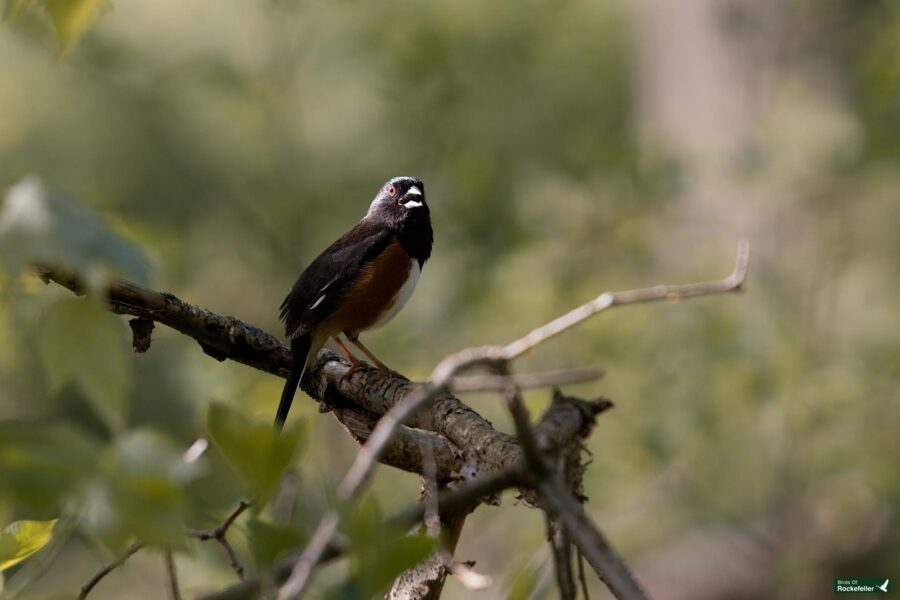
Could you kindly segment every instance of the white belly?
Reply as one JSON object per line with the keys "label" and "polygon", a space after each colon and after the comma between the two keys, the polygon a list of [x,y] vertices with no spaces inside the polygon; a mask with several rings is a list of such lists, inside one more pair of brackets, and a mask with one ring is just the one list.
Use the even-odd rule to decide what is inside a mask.
{"label": "white belly", "polygon": [[393,304],[382,315],[377,322],[369,328],[374,329],[383,326],[393,318],[405,305],[409,300],[414,290],[421,271],[418,260],[412,259],[409,275],[405,283],[398,293]]}

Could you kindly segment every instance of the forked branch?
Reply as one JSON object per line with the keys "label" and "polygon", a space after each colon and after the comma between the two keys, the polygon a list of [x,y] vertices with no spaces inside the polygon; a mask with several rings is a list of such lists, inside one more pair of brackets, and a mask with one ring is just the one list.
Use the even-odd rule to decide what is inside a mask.
{"label": "forked branch", "polygon": [[[689,284],[665,285],[615,292],[605,292],[594,299],[543,325],[505,346],[485,346],[466,349],[450,355],[437,364],[428,381],[391,408],[379,421],[368,440],[360,449],[353,463],[338,488],[337,498],[339,502],[346,502],[357,496],[369,478],[382,453],[391,441],[396,430],[422,406],[452,387],[453,378],[463,371],[479,366],[504,366],[542,343],[598,314],[615,306],[663,300],[672,300],[739,291],[744,285],[749,263],[749,243],[743,239],[738,245],[734,266],[731,273],[723,279]],[[633,579],[597,529],[590,533],[577,534],[570,529],[577,524],[590,524],[580,504],[572,498],[574,505],[558,495],[552,486],[546,484],[542,493],[549,493],[555,502],[557,510],[573,511],[577,507],[579,515],[568,515],[562,522],[569,528],[575,542],[596,570],[610,564],[614,571],[605,579],[615,594],[619,581],[629,590],[628,581]],[[312,539],[297,561],[291,576],[279,592],[279,600],[287,600],[300,597],[308,586],[315,568],[338,528],[339,518],[337,511],[329,511],[321,520]],[[625,597],[643,598],[643,593],[635,583],[636,593]],[[598,548],[596,552],[582,549],[581,544]],[[624,573],[614,567],[620,562]]]}
{"label": "forked branch", "polygon": [[188,535],[203,541],[214,539],[222,546],[228,557],[231,565],[235,571],[239,579],[244,580],[245,576],[244,568],[227,538],[227,533],[230,528],[238,517],[252,505],[252,501],[247,501],[241,500],[238,506],[221,524],[214,528],[208,530],[194,529],[188,529]]}
{"label": "forked branch", "polygon": [[[473,430],[497,447],[514,449],[522,464],[507,463],[495,479],[480,479],[476,482],[490,489],[519,485],[536,488],[548,510],[556,514],[575,545],[619,598],[641,598],[642,594],[627,569],[551,466],[541,467],[528,433],[521,429],[518,443],[497,432],[472,410],[447,393],[451,390],[498,390],[585,380],[599,376],[595,369],[512,376],[506,374],[463,377],[464,372],[477,367],[502,368],[544,342],[614,306],[734,292],[744,286],[749,260],[749,244],[740,242],[732,273],[720,280],[679,285],[661,285],[647,288],[604,293],[506,345],[469,348],[450,355],[438,363],[427,382],[416,385],[400,377],[383,378],[378,383],[363,370],[344,382],[346,366],[324,351],[303,386],[338,417],[362,446],[337,490],[340,503],[354,499],[366,484],[378,460],[415,472],[423,473],[422,436],[433,436],[424,441],[432,446],[437,479],[459,471],[459,458]],[[289,350],[274,336],[232,317],[225,317],[167,295],[123,281],[114,281],[107,292],[111,310],[145,320],[163,323],[195,339],[207,354],[221,361],[227,357],[284,378],[291,361]],[[278,597],[295,598],[303,593],[319,563],[337,554],[332,540],[340,522],[336,512],[326,513],[306,549],[288,565],[280,565],[278,581],[291,572]],[[421,430],[420,408],[429,404],[464,416],[454,420],[433,419],[436,435]],[[38,268],[41,278],[57,281],[79,294],[83,291],[77,281],[51,269]],[[143,352],[150,342],[150,327],[135,328],[135,348]],[[258,585],[248,581],[213,596],[225,598]],[[459,496],[441,495],[438,502],[473,501],[462,489]],[[101,572],[82,592],[82,597],[106,573]],[[533,468],[544,469],[542,477],[534,478]]]}

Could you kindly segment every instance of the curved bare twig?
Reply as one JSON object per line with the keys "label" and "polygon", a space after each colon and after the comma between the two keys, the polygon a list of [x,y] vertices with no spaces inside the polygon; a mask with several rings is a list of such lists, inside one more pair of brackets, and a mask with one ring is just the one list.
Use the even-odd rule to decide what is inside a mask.
{"label": "curved bare twig", "polygon": [[[427,382],[389,410],[379,421],[368,441],[361,447],[355,459],[338,488],[338,501],[346,501],[356,496],[367,481],[381,454],[390,442],[396,430],[423,405],[449,389],[453,378],[462,371],[478,366],[493,366],[504,365],[553,337],[612,307],[645,302],[686,298],[739,291],[744,285],[749,263],[749,242],[742,240],[738,245],[734,266],[731,273],[725,278],[713,281],[676,285],[658,285],[653,287],[615,292],[605,292],[594,299],[535,329],[524,336],[504,346],[485,346],[466,349],[450,355],[438,363]],[[301,555],[291,576],[279,592],[279,600],[287,600],[300,597],[311,579],[314,566],[337,530],[339,519],[337,511],[329,511],[321,520],[310,543]],[[592,556],[599,562],[606,563],[613,571],[605,576],[625,581],[634,579],[627,573],[621,573],[617,566],[621,561],[601,559],[609,558],[605,552],[597,552]],[[599,533],[591,539],[581,538],[586,545],[590,542],[610,548]],[[591,561],[591,555],[584,553],[596,570],[600,566]],[[567,510],[575,507],[565,502]],[[643,597],[641,593],[632,597]]]}

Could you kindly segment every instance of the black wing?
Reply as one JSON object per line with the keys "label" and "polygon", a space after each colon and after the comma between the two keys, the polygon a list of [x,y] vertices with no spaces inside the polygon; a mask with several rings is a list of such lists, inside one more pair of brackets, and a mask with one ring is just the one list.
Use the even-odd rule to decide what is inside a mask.
{"label": "black wing", "polygon": [[364,266],[384,250],[395,234],[388,228],[362,220],[318,256],[302,273],[281,305],[280,317],[285,323],[286,333],[289,337],[306,334],[335,312],[341,299],[352,286]]}

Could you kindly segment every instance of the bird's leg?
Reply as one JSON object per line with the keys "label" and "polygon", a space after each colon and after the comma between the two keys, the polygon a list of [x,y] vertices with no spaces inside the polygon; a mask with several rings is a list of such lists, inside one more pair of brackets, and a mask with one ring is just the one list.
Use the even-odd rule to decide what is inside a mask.
{"label": "bird's leg", "polygon": [[356,358],[337,335],[332,339],[334,339],[351,364],[350,368],[347,371],[341,378],[341,382],[351,377],[353,373],[365,366],[365,363]]}
{"label": "bird's leg", "polygon": [[345,334],[350,342],[352,343],[364,353],[366,357],[370,359],[383,373],[390,374],[398,374],[388,367],[382,362],[359,340],[357,336],[350,335],[345,332]]}

